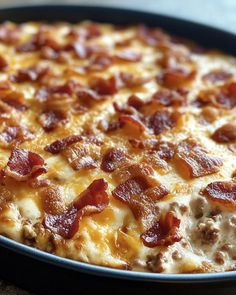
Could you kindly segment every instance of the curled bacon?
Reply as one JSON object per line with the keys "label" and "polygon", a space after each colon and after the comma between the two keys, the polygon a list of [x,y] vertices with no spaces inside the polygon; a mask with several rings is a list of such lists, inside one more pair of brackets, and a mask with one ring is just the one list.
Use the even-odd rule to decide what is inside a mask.
{"label": "curled bacon", "polygon": [[180,224],[180,220],[175,216],[173,212],[169,211],[163,217],[163,214],[160,220],[155,222],[153,226],[151,227],[141,235],[141,239],[144,245],[151,248],[158,246],[167,246],[172,245],[176,242],[179,242],[182,238],[179,232],[178,231]]}
{"label": "curled bacon", "polygon": [[195,142],[195,141],[190,139],[186,139],[180,143],[177,149],[175,156],[175,160],[178,167],[183,169],[182,171],[191,178],[204,176],[218,172],[220,168],[223,164],[223,162],[220,158],[213,156],[209,155],[207,151],[200,145]]}
{"label": "curled bacon", "polygon": [[75,235],[79,228],[79,224],[81,220],[84,216],[88,216],[102,212],[109,204],[109,200],[108,195],[106,191],[108,186],[106,182],[102,179],[98,179],[93,181],[85,191],[81,193],[77,199],[67,207],[67,208],[64,212],[57,214],[46,214],[43,222],[44,226],[51,231],[60,235],[66,239],[71,239]]}
{"label": "curled bacon", "polygon": [[223,143],[232,142],[236,140],[236,125],[231,123],[227,123],[219,128],[212,134],[211,138],[215,141],[221,143]]}
{"label": "curled bacon", "polygon": [[207,185],[207,187],[202,190],[201,194],[205,196],[209,199],[214,202],[219,202],[217,203],[228,205],[235,209],[236,205],[236,183],[231,181],[217,181]]}
{"label": "curled bacon", "polygon": [[4,170],[5,174],[6,175],[11,177],[19,181],[25,181],[30,178],[35,178],[40,175],[47,172],[43,158],[37,154],[30,151],[25,150],[17,148],[13,148],[8,162]]}
{"label": "curled bacon", "polygon": [[112,172],[118,168],[126,159],[127,161],[127,156],[124,150],[115,148],[111,148],[111,149],[107,151],[103,157],[101,165],[101,169],[106,172]]}

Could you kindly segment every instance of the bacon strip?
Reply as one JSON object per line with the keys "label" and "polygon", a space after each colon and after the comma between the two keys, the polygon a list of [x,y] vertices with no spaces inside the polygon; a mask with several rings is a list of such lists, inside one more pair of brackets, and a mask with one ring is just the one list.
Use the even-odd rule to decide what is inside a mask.
{"label": "bacon strip", "polygon": [[18,181],[25,181],[31,178],[35,178],[40,175],[47,172],[47,168],[45,166],[44,159],[40,156],[37,154],[30,151],[25,150],[17,148],[13,148],[8,162],[4,170],[5,174],[6,175],[15,179]]}
{"label": "bacon strip", "polygon": [[177,149],[175,156],[175,160],[177,165],[179,169],[183,169],[182,172],[187,176],[191,178],[200,177],[218,172],[220,168],[223,164],[223,162],[220,158],[213,156],[209,155],[207,151],[193,140],[187,139],[180,143]]}
{"label": "bacon strip", "polygon": [[162,216],[160,220],[155,222],[155,224],[141,235],[141,239],[144,245],[150,248],[152,248],[158,246],[167,246],[172,245],[176,242],[179,242],[182,238],[179,232],[178,233],[178,229],[180,225],[180,220],[172,213],[174,212],[169,211],[163,216]]}
{"label": "bacon strip", "polygon": [[79,224],[81,220],[84,216],[90,216],[101,212],[107,207],[109,203],[109,199],[108,195],[106,191],[108,186],[106,182],[102,179],[98,179],[93,181],[85,191],[81,193],[77,199],[67,207],[67,208],[63,213],[57,214],[46,214],[43,222],[44,226],[51,231],[60,235],[66,239],[71,239],[75,235],[79,228]]}
{"label": "bacon strip", "polygon": [[207,185],[205,189],[201,191],[201,195],[202,194],[212,201],[220,204],[227,205],[234,209],[236,208],[236,183],[231,181],[217,181]]}

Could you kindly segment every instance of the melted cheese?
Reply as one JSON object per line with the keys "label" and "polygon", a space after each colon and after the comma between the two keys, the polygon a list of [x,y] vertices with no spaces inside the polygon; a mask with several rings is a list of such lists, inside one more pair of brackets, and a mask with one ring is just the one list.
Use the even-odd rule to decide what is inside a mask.
{"label": "melted cheese", "polygon": [[[156,62],[157,58],[163,55],[161,50],[134,39],[128,47],[142,54],[144,58],[139,62],[125,62],[115,63],[104,71],[86,74],[81,74],[76,70],[88,64],[88,60],[71,57],[67,64],[51,60],[42,60],[38,52],[17,53],[13,45],[0,43],[0,54],[7,58],[9,65],[6,71],[0,74],[0,79],[4,80],[17,71],[34,65],[39,62],[49,67],[55,77],[51,77],[58,84],[62,83],[70,77],[83,84],[87,84],[92,75],[108,77],[121,71],[129,72],[135,75],[146,74],[155,77],[142,87],[121,89],[117,94],[110,96],[108,100],[94,105],[89,111],[79,115],[72,115],[70,122],[51,132],[46,133],[39,124],[38,119],[39,114],[38,103],[35,98],[35,93],[40,86],[35,82],[15,83],[13,87],[24,94],[25,100],[30,106],[29,110],[19,115],[18,123],[29,128],[36,135],[35,139],[18,144],[21,148],[35,152],[42,156],[46,162],[48,169],[47,176],[54,185],[60,185],[63,189],[66,204],[71,203],[81,192],[85,190],[94,179],[103,178],[108,182],[110,203],[108,207],[101,213],[84,217],[81,221],[79,230],[72,239],[66,240],[57,236],[53,236],[53,247],[51,247],[50,233],[43,228],[42,223],[44,215],[41,202],[40,189],[30,188],[27,183],[14,183],[9,187],[15,198],[0,211],[0,233],[18,241],[30,243],[24,232],[25,224],[36,233],[36,238],[30,242],[36,247],[52,252],[58,255],[90,263],[112,267],[145,271],[157,271],[170,273],[218,271],[230,269],[235,262],[235,257],[226,252],[224,262],[221,264],[215,260],[215,254],[223,245],[228,244],[235,248],[236,225],[229,224],[229,220],[235,216],[235,212],[221,212],[219,219],[213,225],[220,230],[220,238],[214,245],[203,242],[196,231],[200,222],[204,223],[213,209],[212,205],[206,204],[201,220],[195,218],[191,206],[194,200],[199,198],[199,191],[209,183],[218,180],[229,180],[236,168],[235,155],[224,145],[217,144],[209,138],[213,131],[225,123],[236,121],[236,114],[235,109],[222,112],[218,119],[211,123],[202,123],[201,109],[191,106],[181,107],[182,117],[178,126],[161,134],[160,138],[177,144],[187,137],[192,136],[209,151],[223,160],[223,165],[219,172],[206,176],[187,180],[182,177],[181,171],[172,163],[168,163],[169,172],[163,173],[156,168],[155,178],[168,188],[172,194],[159,201],[157,205],[161,212],[167,212],[171,207],[181,220],[180,230],[183,237],[181,241],[168,247],[147,248],[140,239],[142,230],[129,207],[113,198],[111,192],[117,184],[111,174],[103,172],[100,168],[86,171],[74,171],[62,155],[53,155],[43,150],[47,144],[70,135],[78,134],[88,127],[95,130],[98,123],[103,119],[108,119],[114,115],[113,102],[125,103],[128,97],[134,93],[144,100],[148,98],[161,87],[154,79],[160,70]],[[236,60],[232,57],[211,51],[200,55],[191,53],[191,57],[197,68],[197,76],[188,88],[189,92],[187,98],[189,102],[194,100],[201,90],[212,88],[211,84],[203,83],[201,77],[210,71],[219,68],[231,72],[236,80]],[[104,24],[100,25],[102,35],[87,41],[87,45],[98,45],[106,47],[110,54],[115,54],[123,49],[115,47],[115,42],[122,41],[127,38],[135,36],[138,27],[128,27],[122,30],[115,30],[112,25]],[[128,139],[132,135],[132,131],[125,134],[120,130],[104,137],[104,151],[110,147],[124,147],[131,156],[134,163],[140,161],[141,155],[128,144]],[[37,23],[26,23],[22,25],[21,43],[29,41],[41,25]],[[58,41],[63,43],[66,35],[70,30],[72,25],[66,23],[54,24],[54,36]],[[11,148],[1,148],[0,159],[1,168],[5,167],[9,157]],[[189,52],[189,48],[185,44],[173,44],[173,48]],[[89,23],[85,22],[72,27],[79,30]],[[181,205],[189,208],[186,213],[182,214],[179,209]]]}

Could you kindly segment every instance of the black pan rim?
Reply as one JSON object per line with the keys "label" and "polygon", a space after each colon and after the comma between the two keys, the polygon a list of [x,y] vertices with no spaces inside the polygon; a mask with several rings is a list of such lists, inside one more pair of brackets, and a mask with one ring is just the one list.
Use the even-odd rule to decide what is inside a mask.
{"label": "black pan rim", "polygon": [[[139,17],[142,19],[135,22],[144,22],[142,20],[149,19],[147,23],[151,25],[155,23],[161,27],[163,23],[168,27],[168,25],[180,24],[180,28],[188,27],[192,34],[207,31],[210,36],[215,40],[224,38],[226,52],[236,53],[236,34],[231,33],[223,30],[194,22],[164,15],[136,10],[102,6],[70,5],[53,5],[34,5],[32,6],[24,5],[16,7],[9,7],[0,9],[0,21],[6,20],[21,21],[20,19],[31,20],[30,13],[32,14],[41,11],[45,11],[49,13],[54,11],[55,15],[51,18],[39,16],[38,19],[49,21],[64,20],[68,21],[69,17],[65,18],[61,17],[57,19],[58,11],[65,13],[65,11],[70,12],[76,11],[82,15],[88,15],[87,20],[90,14],[94,16],[99,12],[108,12],[111,16],[114,15],[125,14],[126,23],[130,23],[127,18],[130,14],[132,20]],[[63,268],[94,275],[129,280],[169,283],[200,283],[221,282],[236,280],[236,271],[215,273],[183,274],[173,274],[153,273],[139,272],[115,269],[101,266],[94,265],[68,259],[45,252],[20,243],[0,235],[0,246],[16,252],[20,255],[24,255],[37,260]],[[99,13],[100,22],[108,22],[107,18],[102,17]],[[91,17],[92,20],[98,21],[98,17]],[[194,35],[191,39],[195,40]],[[82,19],[81,15],[78,20]],[[214,46],[216,42],[212,42]],[[24,17],[25,13],[28,16]]]}

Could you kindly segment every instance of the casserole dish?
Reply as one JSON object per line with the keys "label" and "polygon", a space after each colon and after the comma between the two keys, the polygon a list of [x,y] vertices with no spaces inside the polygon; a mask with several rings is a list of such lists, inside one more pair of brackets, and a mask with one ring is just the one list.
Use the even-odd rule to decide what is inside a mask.
{"label": "casserole dish", "polygon": [[[77,22],[81,20],[88,19],[101,22],[110,22],[116,24],[123,24],[141,22],[150,25],[158,26],[170,32],[179,36],[188,38],[195,41],[204,46],[217,48],[233,55],[236,50],[236,37],[232,34],[219,30],[185,21],[153,14],[128,10],[99,7],[71,6],[35,6],[33,7],[25,7],[4,9],[0,11],[0,21],[7,20],[16,22],[44,20],[51,21],[62,20],[72,22]],[[7,248],[20,254],[26,255],[45,262],[76,271],[116,278],[144,281],[161,282],[180,282],[185,283],[202,282],[225,281],[233,280],[236,274],[235,271],[224,273],[198,274],[155,274],[111,269],[104,267],[89,265],[84,263],[73,261],[36,250],[3,237],[0,237],[1,246]]]}

